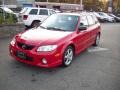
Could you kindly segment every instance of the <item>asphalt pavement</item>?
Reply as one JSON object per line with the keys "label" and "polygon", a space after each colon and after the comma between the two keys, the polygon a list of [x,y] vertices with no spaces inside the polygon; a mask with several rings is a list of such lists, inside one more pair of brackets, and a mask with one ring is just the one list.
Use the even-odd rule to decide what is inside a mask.
{"label": "asphalt pavement", "polygon": [[0,39],[0,90],[120,90],[120,24],[116,23],[109,23],[105,24],[101,24],[102,26],[102,32],[100,44],[98,47],[91,47],[77,56],[71,65],[72,66],[66,67],[68,68],[58,67],[49,69],[45,68],[35,67],[21,63],[16,61],[11,57],[9,55],[8,48],[11,38],[5,38]]}

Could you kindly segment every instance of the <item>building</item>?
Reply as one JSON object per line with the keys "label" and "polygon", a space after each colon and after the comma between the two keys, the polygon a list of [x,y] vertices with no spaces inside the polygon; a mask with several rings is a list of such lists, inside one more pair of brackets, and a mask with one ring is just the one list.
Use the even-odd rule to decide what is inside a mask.
{"label": "building", "polygon": [[36,7],[49,8],[61,10],[65,11],[68,10],[82,10],[82,7],[81,9],[80,4],[72,4],[64,3],[60,3],[46,2],[35,2],[34,5]]}
{"label": "building", "polygon": [[[4,0],[4,5],[9,8],[17,8],[18,4],[16,0]],[[1,4],[2,2],[2,0],[1,0]],[[0,6],[4,6],[2,5],[0,5]]]}
{"label": "building", "polygon": [[32,7],[34,4],[35,0],[17,0],[17,1],[21,7]]}
{"label": "building", "polygon": [[[20,8],[27,7],[32,7],[35,1],[36,0],[4,0],[0,0],[2,4],[3,2],[4,1],[4,7],[5,6],[11,9],[16,12],[18,12],[22,9]],[[3,6],[3,5],[0,5],[1,6]]]}

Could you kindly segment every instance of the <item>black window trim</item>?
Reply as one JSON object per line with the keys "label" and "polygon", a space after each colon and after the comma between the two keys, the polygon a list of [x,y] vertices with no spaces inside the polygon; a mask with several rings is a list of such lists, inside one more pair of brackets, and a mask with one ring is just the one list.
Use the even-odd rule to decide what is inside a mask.
{"label": "black window trim", "polygon": [[47,9],[39,9],[38,15],[42,15],[40,14],[41,10],[46,10],[47,11],[47,15],[49,15],[49,10]]}

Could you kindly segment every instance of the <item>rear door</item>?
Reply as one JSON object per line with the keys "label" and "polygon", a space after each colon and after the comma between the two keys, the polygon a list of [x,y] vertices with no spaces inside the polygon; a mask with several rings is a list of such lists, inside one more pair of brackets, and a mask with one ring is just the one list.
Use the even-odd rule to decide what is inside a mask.
{"label": "rear door", "polygon": [[88,29],[90,33],[89,41],[87,42],[89,47],[91,45],[94,43],[94,42],[96,38],[97,33],[98,33],[100,28],[100,24],[99,24],[98,20],[95,19],[97,18],[92,15],[87,15],[87,16],[89,27]]}

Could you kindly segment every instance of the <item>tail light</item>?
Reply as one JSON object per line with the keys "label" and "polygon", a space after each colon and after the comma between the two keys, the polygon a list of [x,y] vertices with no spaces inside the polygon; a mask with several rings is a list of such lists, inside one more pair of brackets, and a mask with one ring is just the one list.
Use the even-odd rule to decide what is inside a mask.
{"label": "tail light", "polygon": [[28,16],[29,15],[23,15],[23,20],[27,20]]}

